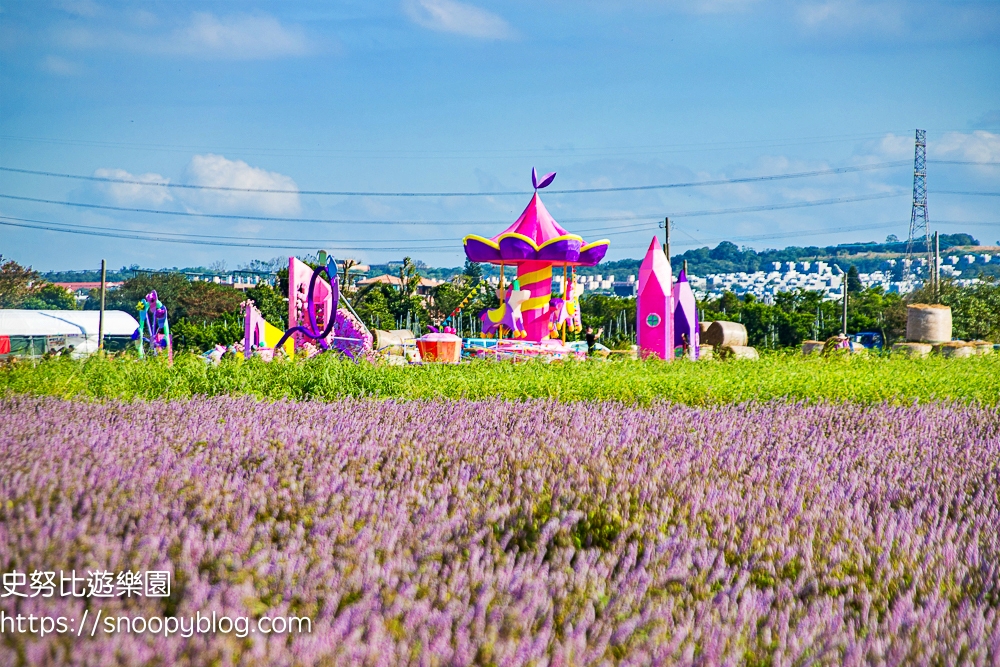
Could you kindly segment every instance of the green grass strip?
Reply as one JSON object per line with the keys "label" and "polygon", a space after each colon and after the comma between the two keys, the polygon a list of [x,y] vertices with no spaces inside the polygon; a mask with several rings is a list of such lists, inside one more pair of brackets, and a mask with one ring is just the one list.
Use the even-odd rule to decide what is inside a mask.
{"label": "green grass strip", "polygon": [[37,363],[21,362],[0,366],[0,394],[22,393],[76,397],[131,399],[179,398],[200,395],[251,395],[259,398],[332,399],[346,396],[415,399],[440,398],[553,398],[561,400],[614,400],[645,405],[658,398],[696,406],[769,399],[903,403],[945,400],[993,405],[1000,401],[1000,354],[962,359],[885,357],[804,358],[797,354],[766,354],[758,361],[677,363],[623,361],[556,364],[531,363],[519,364],[483,361],[453,366],[435,364],[403,367],[344,361],[329,355],[297,362],[227,361],[215,368],[193,355],[179,355],[171,368],[161,359],[145,360],[93,357],[82,362],[58,358]]}

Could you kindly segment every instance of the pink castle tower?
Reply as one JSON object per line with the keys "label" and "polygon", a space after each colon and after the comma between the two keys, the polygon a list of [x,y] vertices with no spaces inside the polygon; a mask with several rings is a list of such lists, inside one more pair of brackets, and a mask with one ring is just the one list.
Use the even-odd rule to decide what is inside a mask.
{"label": "pink castle tower", "polygon": [[640,268],[637,298],[637,341],[640,353],[644,357],[655,355],[662,359],[670,361],[673,357],[673,319],[671,275],[670,264],[658,241],[654,236]]}
{"label": "pink castle tower", "polygon": [[673,286],[672,290],[674,314],[673,320],[674,328],[673,344],[675,349],[681,347],[685,349],[689,358],[694,359],[699,358],[700,348],[700,339],[696,298],[687,279],[686,272],[682,269],[679,274],[677,282]]}

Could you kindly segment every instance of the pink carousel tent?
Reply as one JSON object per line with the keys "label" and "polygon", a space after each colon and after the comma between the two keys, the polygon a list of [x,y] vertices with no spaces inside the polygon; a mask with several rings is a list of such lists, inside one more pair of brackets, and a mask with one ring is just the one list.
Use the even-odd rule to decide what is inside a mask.
{"label": "pink carousel tent", "polygon": [[[610,242],[605,239],[586,244],[582,237],[570,233],[558,224],[544,206],[536,190],[527,207],[516,221],[502,232],[491,238],[469,235],[463,239],[466,255],[472,262],[487,262],[495,264],[519,264],[524,262],[543,261],[551,265],[594,266],[604,258]],[[533,173],[533,179],[541,189],[550,183],[556,174],[550,174],[538,182]]]}
{"label": "pink carousel tent", "polygon": [[540,199],[537,191],[553,182],[556,173],[549,174],[539,180],[533,168],[532,179],[535,191],[527,207],[516,221],[504,231],[491,238],[468,234],[462,241],[469,261],[491,263],[501,265],[516,264],[519,287],[530,292],[531,297],[522,303],[521,310],[527,340],[537,342],[549,337],[549,311],[551,296],[552,266],[592,266],[600,262],[606,254],[610,242],[605,239],[586,244],[581,236],[570,233],[559,225],[549,213]]}

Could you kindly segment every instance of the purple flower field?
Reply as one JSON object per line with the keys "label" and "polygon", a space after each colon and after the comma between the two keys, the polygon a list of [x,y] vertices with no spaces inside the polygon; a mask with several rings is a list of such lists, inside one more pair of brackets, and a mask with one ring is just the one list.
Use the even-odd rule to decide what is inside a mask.
{"label": "purple flower field", "polygon": [[102,617],[306,616],[313,630],[288,634],[175,634],[76,630],[44,636],[3,628],[0,665],[237,665],[934,664],[998,664],[1000,651],[1000,410],[955,405],[880,406],[735,405],[700,409],[663,404],[638,409],[617,404],[495,401],[274,403],[228,398],[142,403],[65,402],[56,399],[13,397],[0,401],[0,563],[3,572],[167,570],[173,575],[170,597],[91,597],[0,597],[3,613],[80,619]]}

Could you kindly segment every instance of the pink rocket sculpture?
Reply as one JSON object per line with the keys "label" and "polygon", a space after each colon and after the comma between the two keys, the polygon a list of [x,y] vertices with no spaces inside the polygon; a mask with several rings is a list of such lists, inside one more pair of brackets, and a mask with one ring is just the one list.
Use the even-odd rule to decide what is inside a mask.
{"label": "pink rocket sculpture", "polygon": [[690,359],[698,359],[700,345],[697,309],[697,302],[686,276],[686,272],[682,269],[678,276],[677,282],[673,285],[672,292],[674,312],[673,320],[674,332],[673,342],[674,348],[683,348]]}
{"label": "pink rocket sculpture", "polygon": [[640,353],[644,358],[653,355],[668,361],[673,358],[673,347],[674,337],[671,277],[671,268],[658,240],[654,237],[640,267],[637,300],[637,341]]}
{"label": "pink rocket sculpture", "polygon": [[517,278],[521,289],[530,291],[530,297],[521,306],[526,340],[539,342],[549,336],[552,266],[593,266],[600,262],[606,254],[610,242],[604,239],[587,244],[582,237],[568,232],[553,219],[540,199],[537,191],[551,184],[556,173],[550,173],[539,179],[533,168],[532,177],[535,192],[527,207],[513,225],[491,239],[471,234],[462,239],[468,260],[475,262],[487,262],[503,266],[510,264],[517,265]]}

